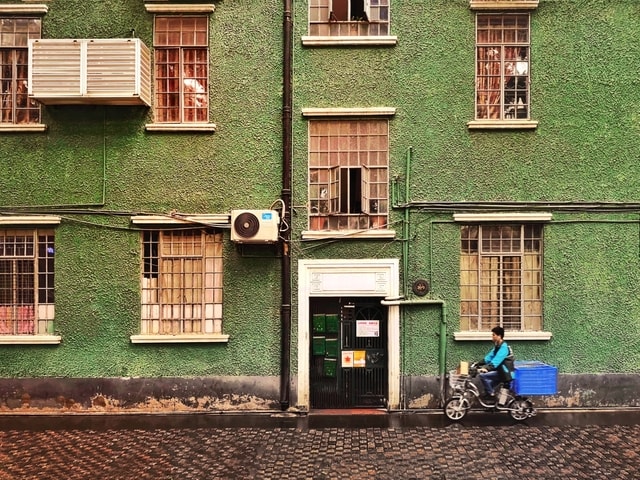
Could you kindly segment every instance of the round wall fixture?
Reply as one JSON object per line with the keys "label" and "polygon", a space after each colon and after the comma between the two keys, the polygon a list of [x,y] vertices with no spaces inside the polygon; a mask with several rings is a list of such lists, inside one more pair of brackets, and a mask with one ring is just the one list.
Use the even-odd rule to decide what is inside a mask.
{"label": "round wall fixture", "polygon": [[256,235],[260,228],[260,224],[259,220],[253,213],[249,212],[244,212],[237,216],[234,222],[234,228],[238,236],[245,238],[250,238]]}
{"label": "round wall fixture", "polygon": [[429,291],[429,284],[426,280],[422,279],[417,279],[419,280],[414,281],[412,285],[412,290],[415,295],[420,296],[425,296]]}

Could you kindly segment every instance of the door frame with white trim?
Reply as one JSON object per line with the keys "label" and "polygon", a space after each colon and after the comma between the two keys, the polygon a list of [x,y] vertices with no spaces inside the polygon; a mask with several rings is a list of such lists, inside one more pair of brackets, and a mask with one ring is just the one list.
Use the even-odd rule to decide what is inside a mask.
{"label": "door frame with white trim", "polygon": [[[320,259],[316,260],[300,260],[298,264],[298,351],[297,408],[310,410],[310,363],[309,356],[312,334],[310,330],[309,305],[309,297],[326,297],[347,296],[397,298],[399,294],[399,259]],[[388,407],[391,411],[400,407],[400,324],[399,305],[388,306],[388,349]]]}

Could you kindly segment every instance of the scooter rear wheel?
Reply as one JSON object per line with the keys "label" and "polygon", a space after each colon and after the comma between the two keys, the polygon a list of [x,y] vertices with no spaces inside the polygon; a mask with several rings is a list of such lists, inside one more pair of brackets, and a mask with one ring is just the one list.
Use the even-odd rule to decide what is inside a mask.
{"label": "scooter rear wheel", "polygon": [[517,421],[522,421],[527,419],[531,417],[534,409],[531,401],[524,399],[516,399],[508,405],[508,408],[512,410],[510,410],[510,414],[513,419]]}
{"label": "scooter rear wheel", "polygon": [[443,409],[445,414],[450,420],[455,421],[459,421],[463,419],[466,415],[470,407],[468,400],[460,396],[456,396],[449,399],[445,404]]}

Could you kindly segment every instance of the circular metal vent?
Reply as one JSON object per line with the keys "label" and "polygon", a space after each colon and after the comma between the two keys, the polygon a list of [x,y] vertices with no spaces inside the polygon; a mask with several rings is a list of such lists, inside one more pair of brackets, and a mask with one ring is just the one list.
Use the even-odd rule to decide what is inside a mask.
{"label": "circular metal vent", "polygon": [[248,212],[244,212],[237,216],[234,222],[234,229],[237,235],[243,238],[249,238],[254,237],[258,233],[260,226],[260,222],[256,215],[252,213]]}
{"label": "circular metal vent", "polygon": [[429,284],[426,280],[422,279],[418,279],[413,282],[412,289],[413,293],[418,296],[424,296],[428,293],[430,288]]}

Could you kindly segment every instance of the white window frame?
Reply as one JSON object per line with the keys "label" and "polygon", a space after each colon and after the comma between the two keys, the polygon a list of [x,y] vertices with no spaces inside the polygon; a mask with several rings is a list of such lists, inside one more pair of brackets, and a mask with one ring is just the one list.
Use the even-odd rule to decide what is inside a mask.
{"label": "white window frame", "polygon": [[[159,15],[167,16],[174,15],[201,15],[210,14],[215,11],[215,5],[211,3],[191,4],[166,3],[146,3],[145,8],[147,12]],[[195,133],[214,133],[217,128],[216,124],[210,121],[207,111],[207,121],[201,122],[157,122],[146,124],[145,131],[162,132],[174,132],[187,131]],[[210,100],[210,73],[207,73],[207,80],[208,88],[206,88],[207,100]],[[210,45],[207,41],[207,64],[209,64],[209,55]],[[154,88],[154,105],[156,101],[156,93]],[[209,18],[209,33],[211,27]],[[155,79],[155,70],[153,73]]]}
{"label": "white window frame", "polygon": [[[531,56],[531,34],[530,11],[538,7],[538,0],[470,0],[471,9],[477,11],[475,17],[476,30],[475,37],[476,46],[475,51],[476,65],[475,69],[474,120],[467,122],[468,129],[537,129],[538,121],[531,119],[531,91],[530,84]],[[527,42],[518,41],[484,42],[479,42],[478,25],[479,18],[498,17],[504,18],[518,15],[527,16],[528,20],[527,27],[528,34]],[[517,49],[524,48],[527,52],[526,61],[527,65],[525,74],[517,76],[505,73],[510,64],[521,64],[523,61],[504,59],[507,48]],[[485,68],[499,63],[482,58],[480,53],[494,42],[500,59],[499,72],[484,76],[478,76],[480,62],[486,63]],[[514,99],[513,105],[505,105],[506,97],[505,92],[515,93],[517,89],[522,87],[522,81],[526,90],[526,105],[520,100]],[[499,112],[498,118],[488,118],[496,115],[478,115],[480,105],[486,105],[487,109],[493,109]],[[479,103],[481,92],[494,92],[499,91],[498,97],[491,102],[491,98]],[[499,80],[499,88],[485,84],[491,77]],[[519,83],[511,88],[506,88],[509,80]],[[518,113],[526,111],[526,118],[519,118]]]}
{"label": "white window frame", "polygon": [[[471,214],[473,213],[461,214],[454,214],[454,221],[464,224],[492,225],[498,225],[505,222],[521,224],[530,223],[536,223],[541,225],[544,231],[544,224],[552,220],[552,214],[545,212],[491,212],[493,213]],[[543,331],[508,331],[507,335],[509,340],[535,340],[539,341],[550,340],[552,337],[552,332],[541,330]],[[490,329],[494,326],[488,326],[486,330],[476,331],[458,331],[454,332],[454,339],[457,341],[486,341],[490,336]],[[541,303],[544,299],[544,290],[542,293]],[[544,259],[544,253],[541,251],[541,258]]]}
{"label": "white window frame", "polygon": [[[314,170],[321,170],[326,167],[327,175],[327,180],[313,182],[309,174],[309,197],[310,223],[313,222],[314,213],[341,215],[340,196],[340,171],[347,167],[336,165],[328,165],[324,167],[313,167]],[[380,215],[386,218],[387,227],[372,227],[352,229],[346,228],[342,229],[314,228],[302,232],[302,238],[308,240],[328,238],[341,238],[345,239],[358,238],[395,238],[395,231],[388,227],[390,214],[387,195],[384,200],[388,203],[380,208],[385,209]],[[389,117],[395,115],[395,107],[372,107],[370,108],[308,108],[302,109],[303,116],[312,119],[330,118],[338,121],[347,119],[372,120],[376,117]],[[375,169],[385,169],[388,173],[389,167],[388,160],[386,165],[360,165],[361,177],[361,199],[365,197],[371,198],[371,194],[367,190],[366,182],[369,176],[366,172]],[[316,212],[313,208],[319,209],[319,205],[327,205],[325,210]],[[367,215],[373,212],[368,212],[361,206],[360,213]],[[322,196],[322,189],[326,189],[326,198]],[[349,168],[359,168],[356,166],[349,166]],[[326,204],[320,202],[326,200]],[[346,219],[348,214],[344,214]],[[311,167],[308,168],[311,173]]]}
{"label": "white window frame", "polygon": [[[34,296],[32,333],[23,332],[16,334],[0,334],[0,344],[60,344],[62,337],[53,333],[55,326],[55,300],[51,302],[40,302],[39,273],[39,263],[41,259],[38,252],[40,232],[54,237],[54,227],[60,223],[60,217],[54,216],[34,216],[13,216],[0,218],[0,228],[3,232],[8,231],[14,231],[23,232],[34,236],[34,252],[33,256],[34,268]],[[50,267],[54,268],[54,272],[48,272],[47,278],[52,281],[55,270],[53,258],[54,252],[47,252]],[[53,292],[54,284],[45,287]],[[24,318],[17,318],[13,321],[24,322]],[[21,307],[13,305],[12,309]],[[29,257],[21,256],[22,260]],[[55,248],[55,240],[52,248]]]}
{"label": "white window frame", "polygon": [[[371,0],[363,0],[363,10],[367,19],[343,19],[339,20],[331,15],[334,10],[333,5],[334,0],[308,0],[308,6],[309,30],[308,35],[302,36],[302,44],[306,46],[373,45],[397,45],[397,37],[390,34],[391,22],[390,10],[392,0],[387,0],[387,5],[371,5]],[[347,0],[347,17],[351,16],[351,0]],[[381,29],[387,30],[383,35],[378,32],[368,33],[372,30],[380,30]],[[320,34],[313,31],[317,29],[326,30],[326,34]],[[373,18],[382,14],[387,17],[383,19]],[[319,14],[320,18],[313,18]]]}
{"label": "white window frame", "polygon": [[[141,313],[140,334],[133,335],[129,338],[133,344],[156,343],[228,343],[229,335],[222,333],[223,325],[223,303],[222,280],[224,275],[223,252],[223,236],[221,228],[228,228],[230,224],[230,215],[193,215],[181,217],[145,216],[132,216],[132,223],[142,228],[141,239]],[[200,232],[202,242],[209,243],[213,251],[204,250],[198,255],[169,255],[163,261],[191,261],[200,262],[203,271],[196,273],[201,282],[199,287],[203,302],[201,306],[194,307],[187,305],[167,305],[163,307],[159,299],[163,294],[162,276],[167,279],[176,274],[184,277],[185,271],[180,267],[180,272],[163,273],[161,253],[163,234],[173,230],[186,228]],[[187,321],[200,322],[201,331],[188,333],[181,327],[178,333],[160,331],[167,322],[179,322],[182,316],[172,318],[172,314],[183,312],[183,308],[194,308],[200,312],[199,316],[193,314]],[[158,262],[152,276],[145,264],[144,232],[158,232],[158,252],[153,256]],[[156,285],[150,284],[152,277],[156,278]]]}
{"label": "white window frame", "polygon": [[[48,12],[48,5],[36,5],[10,4],[8,5],[0,5],[0,18],[7,18],[11,19],[22,18],[38,18],[41,22],[41,30],[42,28],[42,16]],[[41,106],[38,104],[38,111],[39,121],[31,123],[16,123],[15,118],[10,122],[4,122],[0,121],[0,132],[42,132],[46,130],[46,125],[41,122],[42,115]],[[0,101],[3,104],[10,99],[4,97],[10,93],[4,92],[0,89]],[[9,49],[23,48],[28,51],[28,44],[23,47],[5,47]],[[31,99],[27,99],[27,102],[35,102]]]}

